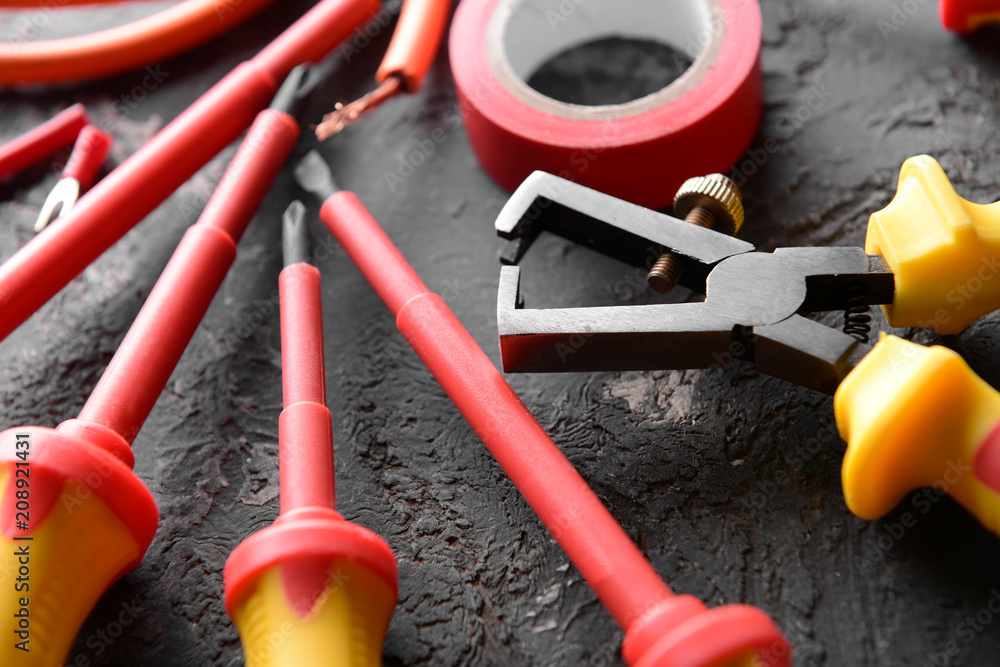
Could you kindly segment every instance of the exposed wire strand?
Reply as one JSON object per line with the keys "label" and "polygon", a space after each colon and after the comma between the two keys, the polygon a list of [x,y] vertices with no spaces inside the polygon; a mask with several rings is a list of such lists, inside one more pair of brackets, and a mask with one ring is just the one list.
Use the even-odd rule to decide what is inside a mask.
{"label": "exposed wire strand", "polygon": [[334,111],[325,115],[322,121],[315,129],[316,136],[320,141],[324,141],[331,136],[338,133],[349,125],[354,123],[364,114],[376,108],[384,102],[403,90],[401,77],[392,76],[387,79],[377,88],[359,99],[347,104],[338,103]]}
{"label": "exposed wire strand", "polygon": [[390,98],[403,92],[412,93],[419,88],[437,53],[452,7],[451,0],[405,0],[391,41],[375,77],[380,86],[357,101],[346,104],[338,104],[333,112],[329,113],[316,128],[316,137],[322,141],[339,132]]}

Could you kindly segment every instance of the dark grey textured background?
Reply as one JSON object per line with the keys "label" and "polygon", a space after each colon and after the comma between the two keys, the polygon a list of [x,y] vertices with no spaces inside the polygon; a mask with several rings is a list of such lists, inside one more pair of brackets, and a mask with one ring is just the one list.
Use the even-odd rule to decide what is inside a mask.
{"label": "dark grey textured background", "polygon": [[[991,665],[1000,661],[1000,620],[984,609],[1000,582],[1000,543],[947,498],[923,515],[910,498],[887,519],[869,524],[848,514],[841,495],[839,468],[844,446],[835,434],[830,400],[740,367],[723,371],[511,376],[513,386],[671,585],[714,604],[743,601],[765,608],[794,641],[800,666]],[[323,260],[329,403],[334,415],[340,511],[386,537],[400,560],[401,600],[384,646],[388,665],[617,665],[621,633],[403,340],[377,297],[316,223],[316,238],[328,243]],[[764,63],[767,109],[752,156],[764,163],[744,180],[748,219],[742,236],[761,246],[863,243],[868,214],[890,201],[901,161],[923,151],[939,158],[961,194],[980,203],[996,199],[1000,33],[992,29],[965,40],[940,29],[934,1],[908,0],[900,29],[884,34],[878,22],[891,20],[894,4],[885,0],[764,0]],[[142,565],[113,588],[90,616],[71,654],[101,665],[237,665],[242,661],[238,637],[222,606],[222,567],[233,546],[277,516],[277,419],[281,404],[278,321],[272,299],[280,266],[279,214],[297,192],[286,169],[244,238],[236,263],[135,445],[137,467],[162,509],[159,532]],[[457,115],[446,52],[441,53],[423,91],[393,103],[322,147],[342,185],[358,192],[432,289],[440,292],[497,364],[495,311],[498,272],[492,222],[507,197],[476,165]],[[57,424],[77,414],[186,227],[194,221],[234,150],[228,149],[0,346],[0,424]],[[112,121],[119,161],[312,3],[286,0],[225,38],[163,65],[164,83],[144,92],[141,73],[59,90],[0,92],[0,127],[4,140],[37,124],[68,103],[82,100],[98,119]],[[641,302],[647,298],[635,273],[555,239],[542,239],[523,264],[528,305]],[[44,167],[0,189],[0,260],[28,241],[36,212],[57,175]],[[348,62],[341,62],[306,119],[367,89],[390,30],[384,30]],[[987,317],[951,341],[987,381],[1000,385],[998,317]],[[118,9],[50,15],[46,36],[90,29],[136,10]],[[425,163],[392,192],[385,177],[441,127],[447,132]],[[139,609],[139,619],[110,646],[99,639],[124,605]],[[24,19],[0,14],[0,37],[6,39]],[[917,525],[898,534],[893,528],[905,510],[918,515]],[[990,620],[977,631],[964,620],[979,613]],[[760,150],[768,136],[778,141],[774,154]],[[943,662],[949,641],[960,655]]]}

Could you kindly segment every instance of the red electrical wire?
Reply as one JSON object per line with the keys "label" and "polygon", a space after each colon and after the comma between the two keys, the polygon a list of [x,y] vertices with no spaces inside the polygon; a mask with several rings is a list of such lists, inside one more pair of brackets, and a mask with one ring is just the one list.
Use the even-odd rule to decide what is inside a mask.
{"label": "red electrical wire", "polygon": [[[156,13],[129,23],[89,34],[53,40],[0,42],[0,86],[30,83],[48,83],[104,77],[140,68],[178,55],[231,29],[275,2],[271,0],[185,0]],[[52,12],[47,5],[36,0],[1,0],[0,7],[33,7]],[[58,5],[109,4],[122,0],[59,0]]]}
{"label": "red electrical wire", "polygon": [[418,90],[434,58],[443,35],[451,7],[450,0],[405,0],[393,37],[376,75],[376,82],[380,84],[375,90],[348,104],[338,104],[334,111],[324,116],[323,120],[316,128],[316,137],[322,141],[337,133],[388,99],[402,92],[412,93]]}

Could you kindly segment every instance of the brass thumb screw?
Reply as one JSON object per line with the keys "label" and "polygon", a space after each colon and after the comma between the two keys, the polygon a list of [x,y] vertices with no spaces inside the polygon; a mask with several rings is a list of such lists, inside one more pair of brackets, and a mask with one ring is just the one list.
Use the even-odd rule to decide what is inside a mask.
{"label": "brass thumb screw", "polygon": [[[734,236],[742,226],[744,219],[744,212],[741,193],[738,187],[732,180],[721,174],[710,175],[688,179],[677,192],[674,202],[674,212],[677,217],[683,217],[686,222],[710,229],[718,226],[718,231]],[[649,284],[656,291],[662,294],[670,292],[678,283],[684,271],[684,266],[679,257],[669,251],[661,255],[649,272],[647,278]]]}

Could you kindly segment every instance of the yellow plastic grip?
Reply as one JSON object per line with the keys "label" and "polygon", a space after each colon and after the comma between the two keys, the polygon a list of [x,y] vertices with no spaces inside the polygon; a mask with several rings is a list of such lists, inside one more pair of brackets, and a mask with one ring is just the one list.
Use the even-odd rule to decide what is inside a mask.
{"label": "yellow plastic grip", "polygon": [[884,256],[895,276],[895,296],[893,304],[883,308],[891,326],[932,328],[943,334],[957,334],[978,318],[1000,307],[1000,204],[982,205],[971,203],[958,196],[939,164],[931,157],[924,155],[908,159],[901,168],[897,194],[889,206],[870,217],[865,252]]}
{"label": "yellow plastic grip", "polygon": [[982,448],[988,445],[1000,420],[1000,394],[975,375],[958,354],[942,346],[926,347],[885,335],[846,379],[835,394],[835,413],[840,434],[848,444],[842,471],[843,490],[849,509],[863,519],[872,520],[888,514],[910,491],[927,486],[951,495],[991,531],[1000,535],[1000,497],[995,467],[991,479],[983,478]]}
{"label": "yellow plastic grip", "polygon": [[245,601],[232,614],[242,641],[247,667],[305,667],[322,665],[326,667],[377,667],[381,665],[384,636],[396,603],[396,593],[381,576],[354,560],[345,558],[332,561],[322,593],[303,610],[300,601],[290,600],[282,575],[282,567],[296,567],[294,562],[274,566],[262,573]]}
{"label": "yellow plastic grip", "polygon": [[[137,561],[144,552],[128,528],[98,495],[75,480],[66,479],[51,508],[37,526],[26,532],[15,531],[13,538],[0,533],[0,620],[0,634],[4,638],[0,645],[0,664],[21,667],[60,667],[64,664],[79,628],[101,595],[129,565]],[[0,463],[0,499],[12,481],[13,466]]]}

